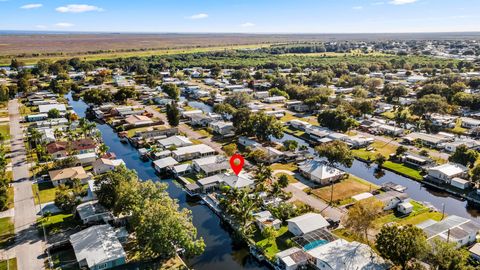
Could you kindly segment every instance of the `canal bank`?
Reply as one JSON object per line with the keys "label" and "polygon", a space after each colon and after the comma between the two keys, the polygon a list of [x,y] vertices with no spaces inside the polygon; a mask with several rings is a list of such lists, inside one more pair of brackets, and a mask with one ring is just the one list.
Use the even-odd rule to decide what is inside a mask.
{"label": "canal bank", "polygon": [[[172,198],[178,200],[180,207],[188,209],[192,211],[192,221],[198,232],[198,236],[203,238],[206,245],[205,252],[201,255],[187,261],[188,266],[195,269],[226,269],[230,270],[239,269],[269,269],[260,263],[251,255],[245,246],[239,247],[232,238],[231,232],[227,224],[223,223],[220,218],[216,215],[205,205],[189,202],[185,191],[173,180],[161,180],[169,185],[167,190]],[[134,147],[129,144],[123,144],[112,128],[105,124],[97,124],[97,128],[101,131],[104,142],[117,157],[124,160],[128,168],[136,170],[139,176],[143,180],[151,179],[158,180],[150,161],[146,162],[142,161],[138,152]],[[69,93],[67,97],[74,111],[81,117],[85,117],[85,112],[88,107],[82,100],[74,101]]]}
{"label": "canal bank", "polygon": [[[397,174],[388,170],[382,170],[378,172],[375,165],[371,166],[366,163],[354,159],[352,167],[348,168],[344,167],[339,168],[351,174],[366,180],[377,185],[381,185],[387,182],[392,182],[407,187],[406,193],[414,200],[421,202],[427,202],[431,204],[441,212],[444,206],[445,213],[452,215],[456,215],[475,220],[480,221],[480,213],[479,209],[467,205],[467,201],[453,196],[446,192],[435,189],[429,188],[414,180]],[[303,145],[307,147],[310,153],[315,153],[314,149],[306,142],[299,138],[289,134],[285,134],[281,140],[273,139],[275,141],[282,142],[286,140],[294,140],[298,142],[300,146]]]}

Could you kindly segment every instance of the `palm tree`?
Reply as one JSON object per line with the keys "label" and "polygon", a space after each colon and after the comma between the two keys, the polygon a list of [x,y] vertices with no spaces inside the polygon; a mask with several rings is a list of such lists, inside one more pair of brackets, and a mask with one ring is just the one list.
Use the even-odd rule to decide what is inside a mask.
{"label": "palm tree", "polygon": [[30,138],[33,143],[34,141],[35,147],[40,140],[41,140],[42,136],[42,134],[36,129],[31,129],[30,132]]}
{"label": "palm tree", "polygon": [[98,147],[100,148],[98,148],[100,155],[103,155],[107,153],[109,149],[109,147],[103,143]]}
{"label": "palm tree", "polygon": [[63,132],[59,129],[55,129],[54,131],[54,135],[56,139],[58,139],[62,137],[63,136]]}

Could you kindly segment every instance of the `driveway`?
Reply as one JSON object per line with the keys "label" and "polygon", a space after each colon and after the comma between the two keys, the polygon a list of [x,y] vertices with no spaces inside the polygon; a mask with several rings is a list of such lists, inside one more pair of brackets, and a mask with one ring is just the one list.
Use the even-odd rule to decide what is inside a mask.
{"label": "driveway", "polygon": [[301,186],[297,185],[299,183],[295,183],[287,186],[284,190],[292,193],[292,199],[300,201],[308,205],[317,210],[324,216],[329,217],[335,220],[341,220],[345,213],[339,209],[334,207],[329,206],[328,204],[321,200],[317,198],[306,193],[300,188],[304,186],[300,182]]}
{"label": "driveway", "polygon": [[32,189],[32,182],[29,176],[29,169],[26,157],[26,152],[24,144],[24,130],[20,123],[21,116],[19,112],[19,104],[17,99],[9,101],[8,107],[10,120],[11,145],[12,159],[12,164],[14,195],[14,204],[15,210],[14,214],[15,240],[15,246],[14,248],[17,260],[17,270],[23,270],[44,269],[45,252],[44,251],[44,242],[38,235],[38,231],[35,225],[37,218]]}

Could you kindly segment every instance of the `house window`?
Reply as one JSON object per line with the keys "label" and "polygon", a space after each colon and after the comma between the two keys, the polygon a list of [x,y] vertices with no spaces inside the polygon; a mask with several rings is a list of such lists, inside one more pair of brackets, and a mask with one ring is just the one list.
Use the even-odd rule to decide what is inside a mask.
{"label": "house window", "polygon": [[99,264],[98,269],[106,269],[108,265],[107,264],[106,262],[105,264],[100,265]]}

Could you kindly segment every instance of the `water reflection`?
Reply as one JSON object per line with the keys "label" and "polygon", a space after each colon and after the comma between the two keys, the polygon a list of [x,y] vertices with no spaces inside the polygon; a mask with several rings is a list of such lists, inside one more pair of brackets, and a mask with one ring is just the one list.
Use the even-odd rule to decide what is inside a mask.
{"label": "water reflection", "polygon": [[[177,199],[180,207],[192,210],[192,221],[198,231],[198,235],[204,239],[206,246],[205,252],[201,255],[192,259],[187,262],[190,267],[197,269],[226,269],[230,270],[243,269],[268,269],[253,258],[245,248],[238,248],[232,238],[229,229],[223,225],[221,221],[207,206],[187,201],[186,193],[172,180],[160,180],[168,184],[167,190],[171,197]],[[119,138],[107,124],[97,124],[97,128],[101,131],[104,142],[118,157],[124,160],[128,168],[135,169],[142,180],[151,179],[157,182],[158,178],[150,162],[144,162],[141,160],[137,150],[130,145],[121,143]],[[74,101],[69,93],[67,96],[74,111],[81,117],[85,117],[85,112],[88,106],[81,100]]]}

